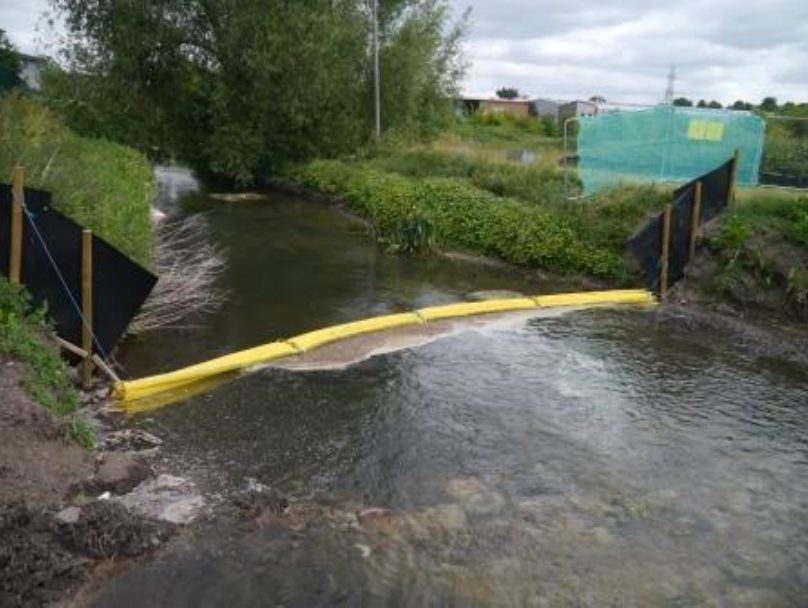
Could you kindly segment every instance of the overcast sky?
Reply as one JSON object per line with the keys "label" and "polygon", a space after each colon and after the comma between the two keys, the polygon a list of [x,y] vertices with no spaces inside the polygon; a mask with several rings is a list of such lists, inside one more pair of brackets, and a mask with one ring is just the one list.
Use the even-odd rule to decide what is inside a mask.
{"label": "overcast sky", "polygon": [[[676,93],[694,99],[716,99],[726,104],[740,98],[757,102],[767,94],[786,100],[808,101],[808,0],[672,0],[666,3],[653,0],[450,0],[458,14],[471,5],[472,23],[467,49],[471,67],[463,89],[470,94],[488,94],[503,85],[517,86],[524,94],[561,98],[584,98],[599,94],[611,101],[654,103],[662,98],[671,64],[677,67]],[[36,23],[47,6],[46,0],[0,0],[0,27],[7,30],[13,42],[28,53],[47,50],[37,40]]]}

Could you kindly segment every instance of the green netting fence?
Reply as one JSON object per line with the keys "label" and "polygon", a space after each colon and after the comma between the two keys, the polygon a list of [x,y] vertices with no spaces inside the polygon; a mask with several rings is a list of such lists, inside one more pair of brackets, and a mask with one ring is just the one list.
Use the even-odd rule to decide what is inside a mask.
{"label": "green netting fence", "polygon": [[744,185],[757,185],[765,132],[765,122],[759,116],[746,112],[710,110],[670,106],[661,106],[644,110],[609,113],[581,118],[578,136],[578,170],[585,196],[621,182],[687,182],[725,162],[739,149],[740,157],[736,181]]}

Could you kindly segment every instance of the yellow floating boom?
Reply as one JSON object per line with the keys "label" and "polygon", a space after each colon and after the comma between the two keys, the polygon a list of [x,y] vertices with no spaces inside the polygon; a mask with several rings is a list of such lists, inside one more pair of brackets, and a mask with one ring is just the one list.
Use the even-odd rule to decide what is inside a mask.
{"label": "yellow floating boom", "polygon": [[583,307],[609,305],[650,305],[656,302],[654,295],[645,290],[614,290],[493,300],[445,305],[425,308],[414,312],[383,316],[344,324],[314,331],[291,338],[231,354],[169,373],[132,381],[115,383],[113,396],[122,403],[123,409],[136,410],[137,406],[131,402],[155,396],[160,393],[182,389],[190,385],[225,374],[242,371],[267,362],[308,352],[326,344],[365,334],[378,332],[395,328],[475,315],[511,312],[540,308],[563,307]]}

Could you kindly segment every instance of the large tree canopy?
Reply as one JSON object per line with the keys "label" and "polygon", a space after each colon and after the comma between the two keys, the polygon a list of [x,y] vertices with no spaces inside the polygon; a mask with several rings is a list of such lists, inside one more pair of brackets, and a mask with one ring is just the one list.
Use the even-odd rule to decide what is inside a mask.
{"label": "large tree canopy", "polygon": [[[331,155],[353,149],[369,137],[371,121],[372,85],[369,5],[366,0],[64,0],[50,0],[64,18],[70,37],[65,49],[65,72],[50,74],[45,83],[52,101],[77,130],[119,139],[157,155],[172,156],[243,181],[288,163],[318,155]],[[448,113],[463,67],[459,52],[464,23],[450,26],[447,0],[381,0],[379,10],[384,128],[411,129],[435,124]]]}

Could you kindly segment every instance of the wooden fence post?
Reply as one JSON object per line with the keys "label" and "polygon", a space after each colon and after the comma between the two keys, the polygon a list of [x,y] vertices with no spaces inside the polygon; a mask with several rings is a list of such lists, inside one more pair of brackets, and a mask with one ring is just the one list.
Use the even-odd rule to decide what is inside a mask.
{"label": "wooden fence post", "polygon": [[696,249],[697,237],[699,229],[701,217],[702,189],[702,184],[699,180],[695,185],[694,201],[692,207],[690,233],[689,248],[688,263],[692,262],[695,257]]}
{"label": "wooden fence post", "polygon": [[727,206],[733,205],[734,199],[738,168],[740,161],[740,149],[736,148],[733,156],[733,160],[730,175],[729,186],[727,194]]}
{"label": "wooden fence post", "polygon": [[82,348],[87,354],[82,363],[82,381],[85,389],[91,389],[93,369],[93,240],[92,231],[85,229],[82,234],[82,303],[81,301],[83,319],[82,328]]}
{"label": "wooden fence post", "polygon": [[670,244],[671,229],[672,209],[673,207],[671,203],[667,204],[663,213],[662,240],[660,260],[660,299],[664,299],[668,286],[668,275]]}
{"label": "wooden fence post", "polygon": [[25,169],[22,167],[15,167],[13,171],[12,188],[12,205],[11,228],[10,251],[9,279],[12,284],[16,285],[20,285],[21,275],[23,232],[23,209],[25,174]]}

